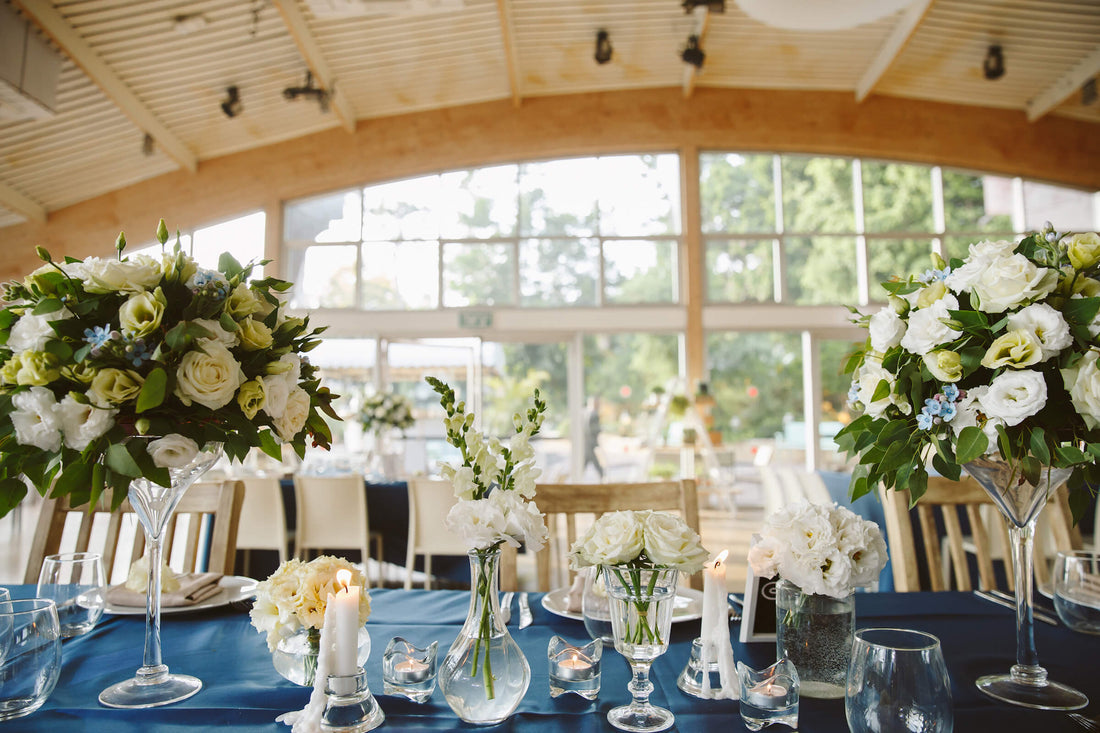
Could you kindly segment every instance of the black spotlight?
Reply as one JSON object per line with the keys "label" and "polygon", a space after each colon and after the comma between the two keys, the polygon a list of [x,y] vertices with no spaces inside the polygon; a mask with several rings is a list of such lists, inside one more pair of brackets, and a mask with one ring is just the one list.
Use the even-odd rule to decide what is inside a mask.
{"label": "black spotlight", "polygon": [[597,63],[602,65],[608,63],[612,57],[613,49],[609,37],[609,33],[605,30],[600,29],[597,34],[594,58]]}
{"label": "black spotlight", "polygon": [[221,104],[221,109],[226,116],[233,119],[243,111],[243,106],[240,99],[238,87],[234,85],[227,88],[226,91],[227,97]]}
{"label": "black spotlight", "polygon": [[687,45],[681,53],[681,57],[684,62],[693,66],[697,69],[702,69],[705,59],[705,54],[699,45],[699,38],[695,35],[688,36]]}
{"label": "black spotlight", "polygon": [[1002,49],[1000,45],[995,44],[989,46],[987,53],[983,61],[983,73],[986,80],[995,80],[1001,78],[1005,72],[1005,67]]}

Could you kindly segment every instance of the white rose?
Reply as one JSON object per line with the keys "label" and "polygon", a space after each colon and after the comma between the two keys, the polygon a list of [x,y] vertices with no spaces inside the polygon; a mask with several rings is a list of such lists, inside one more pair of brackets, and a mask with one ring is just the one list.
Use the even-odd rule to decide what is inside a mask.
{"label": "white rose", "polygon": [[972,285],[972,292],[978,299],[977,306],[978,310],[989,313],[1000,313],[1029,301],[1049,294],[1057,285],[1057,271],[1037,266],[1021,254],[1014,254],[1008,257],[999,258],[987,265]]}
{"label": "white rose", "polygon": [[948,423],[957,437],[965,427],[980,427],[985,434],[991,446],[995,445],[997,438],[996,426],[1004,424],[1004,420],[989,414],[982,404],[982,398],[988,391],[988,386],[980,386],[966,390],[966,395],[956,402],[956,416]]}
{"label": "white rose", "polygon": [[303,388],[295,387],[288,396],[286,406],[282,416],[274,420],[276,430],[283,441],[290,441],[303,429],[308,418],[310,407],[310,396]]}
{"label": "white rose", "polygon": [[60,424],[55,411],[56,401],[52,392],[48,388],[36,386],[12,396],[13,410],[10,415],[17,442],[22,445],[31,445],[48,452],[57,452],[61,444]]}
{"label": "white rose", "polygon": [[1090,429],[1100,428],[1100,370],[1097,366],[1097,361],[1100,356],[1097,351],[1091,350],[1071,368],[1061,370],[1064,382],[1069,391],[1073,406],[1081,416]]}
{"label": "white rose", "polygon": [[1024,308],[1008,317],[1008,330],[1025,330],[1033,334],[1041,346],[1042,356],[1041,361],[1045,361],[1055,356],[1073,343],[1069,326],[1061,312],[1045,303],[1035,303]]}
{"label": "white rose", "polygon": [[1015,243],[1003,240],[997,241],[984,241],[976,243],[970,245],[968,256],[964,265],[952,271],[945,280],[945,284],[952,290],[956,292],[969,292],[975,282],[990,263],[997,259],[1011,256],[1015,248]]}
{"label": "white rose", "polygon": [[458,501],[451,509],[445,521],[447,529],[461,536],[469,549],[487,549],[506,538],[507,526],[506,518],[499,508],[487,499]]}
{"label": "white rose", "polygon": [[950,320],[949,310],[958,310],[959,304],[954,295],[946,295],[930,306],[912,311],[909,317],[908,327],[900,342],[901,346],[911,353],[923,356],[937,347],[959,337],[962,333],[947,326],[946,322]]}
{"label": "white rose", "polygon": [[1014,426],[1019,424],[1025,419],[1037,413],[1045,406],[1047,399],[1047,385],[1042,373],[1032,370],[1006,371],[993,379],[987,391],[981,398],[982,405],[990,416],[1003,419],[1006,426]]}
{"label": "white rose", "polygon": [[262,378],[266,395],[266,401],[262,409],[266,413],[273,419],[281,418],[285,411],[290,391],[290,384],[280,375],[270,375]]}
{"label": "white rose", "polygon": [[12,326],[6,346],[14,352],[19,353],[25,351],[44,351],[47,341],[57,338],[56,331],[50,326],[50,322],[68,319],[73,317],[72,313],[63,307],[61,310],[45,315],[35,315],[28,313],[19,318]]}
{"label": "white rose", "polygon": [[778,573],[784,555],[786,551],[786,544],[774,536],[764,536],[754,533],[748,556],[748,561],[754,574],[761,578],[772,578]]}
{"label": "white rose", "polygon": [[238,344],[239,338],[237,333],[227,331],[223,328],[218,320],[210,319],[195,319],[190,322],[202,327],[213,333],[211,338],[203,339],[199,339],[199,343],[204,345],[211,341],[215,341],[227,348],[232,348]]}
{"label": "white rose", "polygon": [[101,436],[113,427],[118,410],[101,408],[90,404],[79,402],[67,394],[57,405],[56,412],[66,447],[82,452],[90,442]]}
{"label": "white rose", "polygon": [[706,549],[702,546],[700,536],[679,517],[666,512],[654,511],[645,516],[643,527],[645,553],[654,564],[675,567],[686,573],[693,573],[701,570],[709,555]]}
{"label": "white rose", "polygon": [[643,526],[633,511],[618,511],[604,514],[590,527],[589,531],[574,544],[571,553],[580,567],[591,565],[615,565],[629,562],[640,555],[644,546]]}
{"label": "white rose", "polygon": [[[893,375],[882,367],[880,361],[868,358],[860,368],[857,377],[857,398],[864,406],[865,412],[875,418],[881,417],[890,405],[897,405],[903,414],[911,413],[911,407],[903,396],[897,395],[894,390],[895,380]],[[890,388],[888,395],[876,401],[871,401],[879,384],[883,379],[887,382]]]}
{"label": "white rose", "polygon": [[219,409],[232,401],[238,388],[245,381],[243,372],[231,352],[220,343],[211,341],[203,346],[204,351],[194,350],[185,354],[177,371],[176,396],[187,406],[195,402],[211,409]]}
{"label": "white rose", "polygon": [[869,332],[872,349],[877,352],[884,353],[889,349],[899,344],[906,331],[906,323],[891,306],[886,306],[870,317]]}
{"label": "white rose", "polygon": [[151,441],[146,449],[157,467],[166,468],[178,468],[188,465],[198,453],[199,446],[194,440],[178,434],[170,434],[161,438]]}
{"label": "white rose", "polygon": [[114,292],[135,293],[153,289],[160,283],[162,275],[161,263],[143,254],[123,261],[93,257],[86,258],[76,270],[78,277],[83,280],[84,289],[90,293],[110,293]]}

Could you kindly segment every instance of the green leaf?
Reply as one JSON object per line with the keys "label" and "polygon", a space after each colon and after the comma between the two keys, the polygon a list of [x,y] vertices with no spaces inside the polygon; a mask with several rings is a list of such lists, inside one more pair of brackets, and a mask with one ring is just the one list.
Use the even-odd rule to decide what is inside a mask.
{"label": "green leaf", "polygon": [[55,482],[50,496],[56,497],[77,495],[79,491],[89,489],[92,475],[92,464],[82,460],[78,460],[68,463]]}
{"label": "green leaf", "polygon": [[1043,466],[1034,456],[1027,456],[1020,461],[1021,472],[1026,481],[1033,485],[1040,483]]}
{"label": "green leaf", "polygon": [[890,383],[883,378],[877,385],[874,391],[871,401],[876,402],[889,396],[891,392]]}
{"label": "green leaf", "polygon": [[1056,446],[1055,452],[1058,460],[1061,465],[1071,465],[1083,463],[1088,461],[1088,457],[1079,449],[1074,446],[1061,446]]}
{"label": "green leaf", "polygon": [[46,342],[44,349],[47,352],[57,357],[61,362],[68,362],[73,354],[72,348],[67,343],[57,340],[51,340]]}
{"label": "green leaf", "polygon": [[188,322],[180,322],[166,333],[165,338],[165,342],[172,350],[177,351],[185,349],[191,341],[191,337],[188,333]]}
{"label": "green leaf", "polygon": [[1044,465],[1050,465],[1050,452],[1046,442],[1044,429],[1041,427],[1036,427],[1032,429],[1030,437],[1030,449],[1032,454]]}
{"label": "green leaf", "polygon": [[241,273],[243,268],[239,261],[228,252],[223,252],[219,258],[218,267],[225,275],[227,279],[231,279]]}
{"label": "green leaf", "polygon": [[1091,297],[1087,298],[1075,298],[1066,300],[1061,310],[1065,319],[1071,323],[1084,324],[1084,325],[1091,324],[1100,310],[1100,298],[1096,297]]}
{"label": "green leaf", "polygon": [[45,298],[36,305],[32,312],[33,315],[43,315],[55,312],[61,310],[63,306],[62,302],[56,298]]}
{"label": "green leaf", "polygon": [[140,477],[142,473],[140,468],[127,449],[125,445],[119,444],[112,444],[107,449],[105,456],[105,461],[108,468],[113,472],[121,476],[132,478]]}
{"label": "green leaf", "polygon": [[1089,490],[1085,488],[1081,488],[1070,492],[1068,498],[1074,524],[1078,524],[1088,511],[1091,506],[1092,495]]}
{"label": "green leaf", "polygon": [[964,464],[976,459],[987,452],[989,445],[987,437],[981,429],[975,426],[968,426],[962,430],[956,441],[955,450],[957,464]]}
{"label": "green leaf", "polygon": [[923,466],[918,466],[911,476],[906,486],[897,488],[906,488],[910,494],[910,509],[914,506],[921,496],[926,492],[927,488],[928,475]]}
{"label": "green leaf", "polygon": [[270,430],[263,430],[258,433],[260,442],[260,446],[264,453],[278,461],[282,461],[282,452],[280,444],[279,444]]}
{"label": "green leaf", "polygon": [[161,405],[164,401],[167,382],[167,373],[163,368],[157,367],[147,375],[136,402],[136,412],[141,413]]}
{"label": "green leaf", "polygon": [[223,312],[218,320],[220,324],[225,331],[232,333],[239,330],[239,326],[235,320],[227,313]]}
{"label": "green leaf", "polygon": [[958,481],[961,476],[961,468],[956,464],[944,460],[938,452],[933,457],[933,466],[938,473],[951,480]]}

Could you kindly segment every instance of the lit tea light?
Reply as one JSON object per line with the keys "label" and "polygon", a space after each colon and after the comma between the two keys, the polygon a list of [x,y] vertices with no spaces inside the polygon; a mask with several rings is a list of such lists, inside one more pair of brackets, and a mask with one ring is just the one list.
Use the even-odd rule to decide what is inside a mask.
{"label": "lit tea light", "polygon": [[599,638],[582,647],[573,646],[560,636],[554,636],[548,645],[549,677],[551,697],[555,698],[566,693],[574,693],[591,701],[598,696],[600,686],[600,664],[603,646]]}
{"label": "lit tea light", "polygon": [[561,679],[573,681],[587,679],[591,678],[594,672],[594,667],[593,662],[576,651],[571,653],[569,658],[557,660],[554,674]]}
{"label": "lit tea light", "polygon": [[748,701],[761,708],[770,709],[777,709],[786,705],[788,690],[786,686],[773,680],[768,680],[748,689]]}
{"label": "lit tea light", "polygon": [[415,658],[409,657],[403,661],[397,662],[393,667],[392,681],[402,684],[411,684],[423,682],[427,680],[430,674],[430,665]]}
{"label": "lit tea light", "polygon": [[403,696],[418,703],[424,703],[430,698],[436,685],[438,642],[432,642],[427,648],[421,649],[401,637],[394,637],[389,643],[384,653],[382,666],[383,670],[384,694]]}

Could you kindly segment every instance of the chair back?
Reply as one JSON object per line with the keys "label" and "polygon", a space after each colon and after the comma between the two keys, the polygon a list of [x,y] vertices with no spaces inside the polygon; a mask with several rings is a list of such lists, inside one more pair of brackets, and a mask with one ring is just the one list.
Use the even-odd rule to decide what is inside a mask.
{"label": "chair back", "polygon": [[287,540],[286,517],[283,496],[279,478],[272,476],[251,476],[241,479],[245,489],[245,494],[238,531],[237,542],[237,549],[251,549],[278,550],[280,564],[287,559]]}
{"label": "chair back", "polygon": [[[590,514],[597,518],[604,513],[623,510],[650,510],[677,511],[687,524],[698,533],[700,528],[696,482],[692,479],[683,479],[635,483],[569,484],[537,484],[535,501],[540,510],[546,514],[551,533],[551,541],[535,555],[538,590],[544,592],[551,590],[552,562],[557,561],[565,568],[565,556],[577,537],[576,516]],[[517,583],[513,552],[506,552],[502,562],[501,585],[507,589],[515,589]],[[559,516],[564,517],[566,527],[565,544],[553,548]],[[691,587],[701,588],[703,579],[697,574],[691,577]]]}
{"label": "chair back", "polygon": [[368,558],[369,522],[365,483],[362,476],[353,474],[341,476],[294,476],[297,519],[296,527],[295,556],[304,559],[304,551],[312,549],[361,549],[364,565]]}
{"label": "chair back", "polygon": [[[95,507],[83,506],[73,507],[67,497],[46,500],[42,503],[24,578],[24,583],[35,584],[45,556],[62,552],[100,552],[109,583],[125,578],[132,563],[144,553],[144,536],[128,499],[112,513],[108,496],[102,497]],[[201,570],[233,574],[238,530],[245,490],[241,481],[197,482],[185,492],[165,531],[164,557],[175,572],[185,573]]]}
{"label": "chair back", "polygon": [[[997,512],[991,513],[987,510],[994,507],[993,501],[975,480],[966,476],[958,482],[941,477],[929,477],[927,491],[910,511],[908,492],[880,490],[886,516],[886,527],[895,587],[900,592],[925,590],[940,591],[949,589],[949,574],[953,572],[958,591],[971,591],[974,587],[966,550],[972,549],[976,561],[979,589],[990,590],[997,587],[993,561],[999,559],[1004,560],[1004,569],[1009,589],[1015,584],[1012,563],[998,548],[1010,547],[1007,524]],[[1044,529],[1036,534],[1049,537],[1056,550],[1070,550],[1069,520],[1065,504],[1055,492],[1040,516]],[[922,588],[914,524],[918,528],[928,573],[928,588]],[[1049,580],[1049,570],[1040,553],[1034,565],[1037,583],[1043,584]],[[969,535],[964,534],[959,514],[965,515],[969,528]],[[1037,537],[1036,546],[1044,544]]]}
{"label": "chair back", "polygon": [[410,589],[416,555],[425,555],[426,588],[430,588],[430,558],[434,555],[466,555],[467,549],[460,536],[445,529],[444,522],[451,508],[457,501],[452,484],[447,481],[414,476],[408,480],[409,517],[405,588]]}

